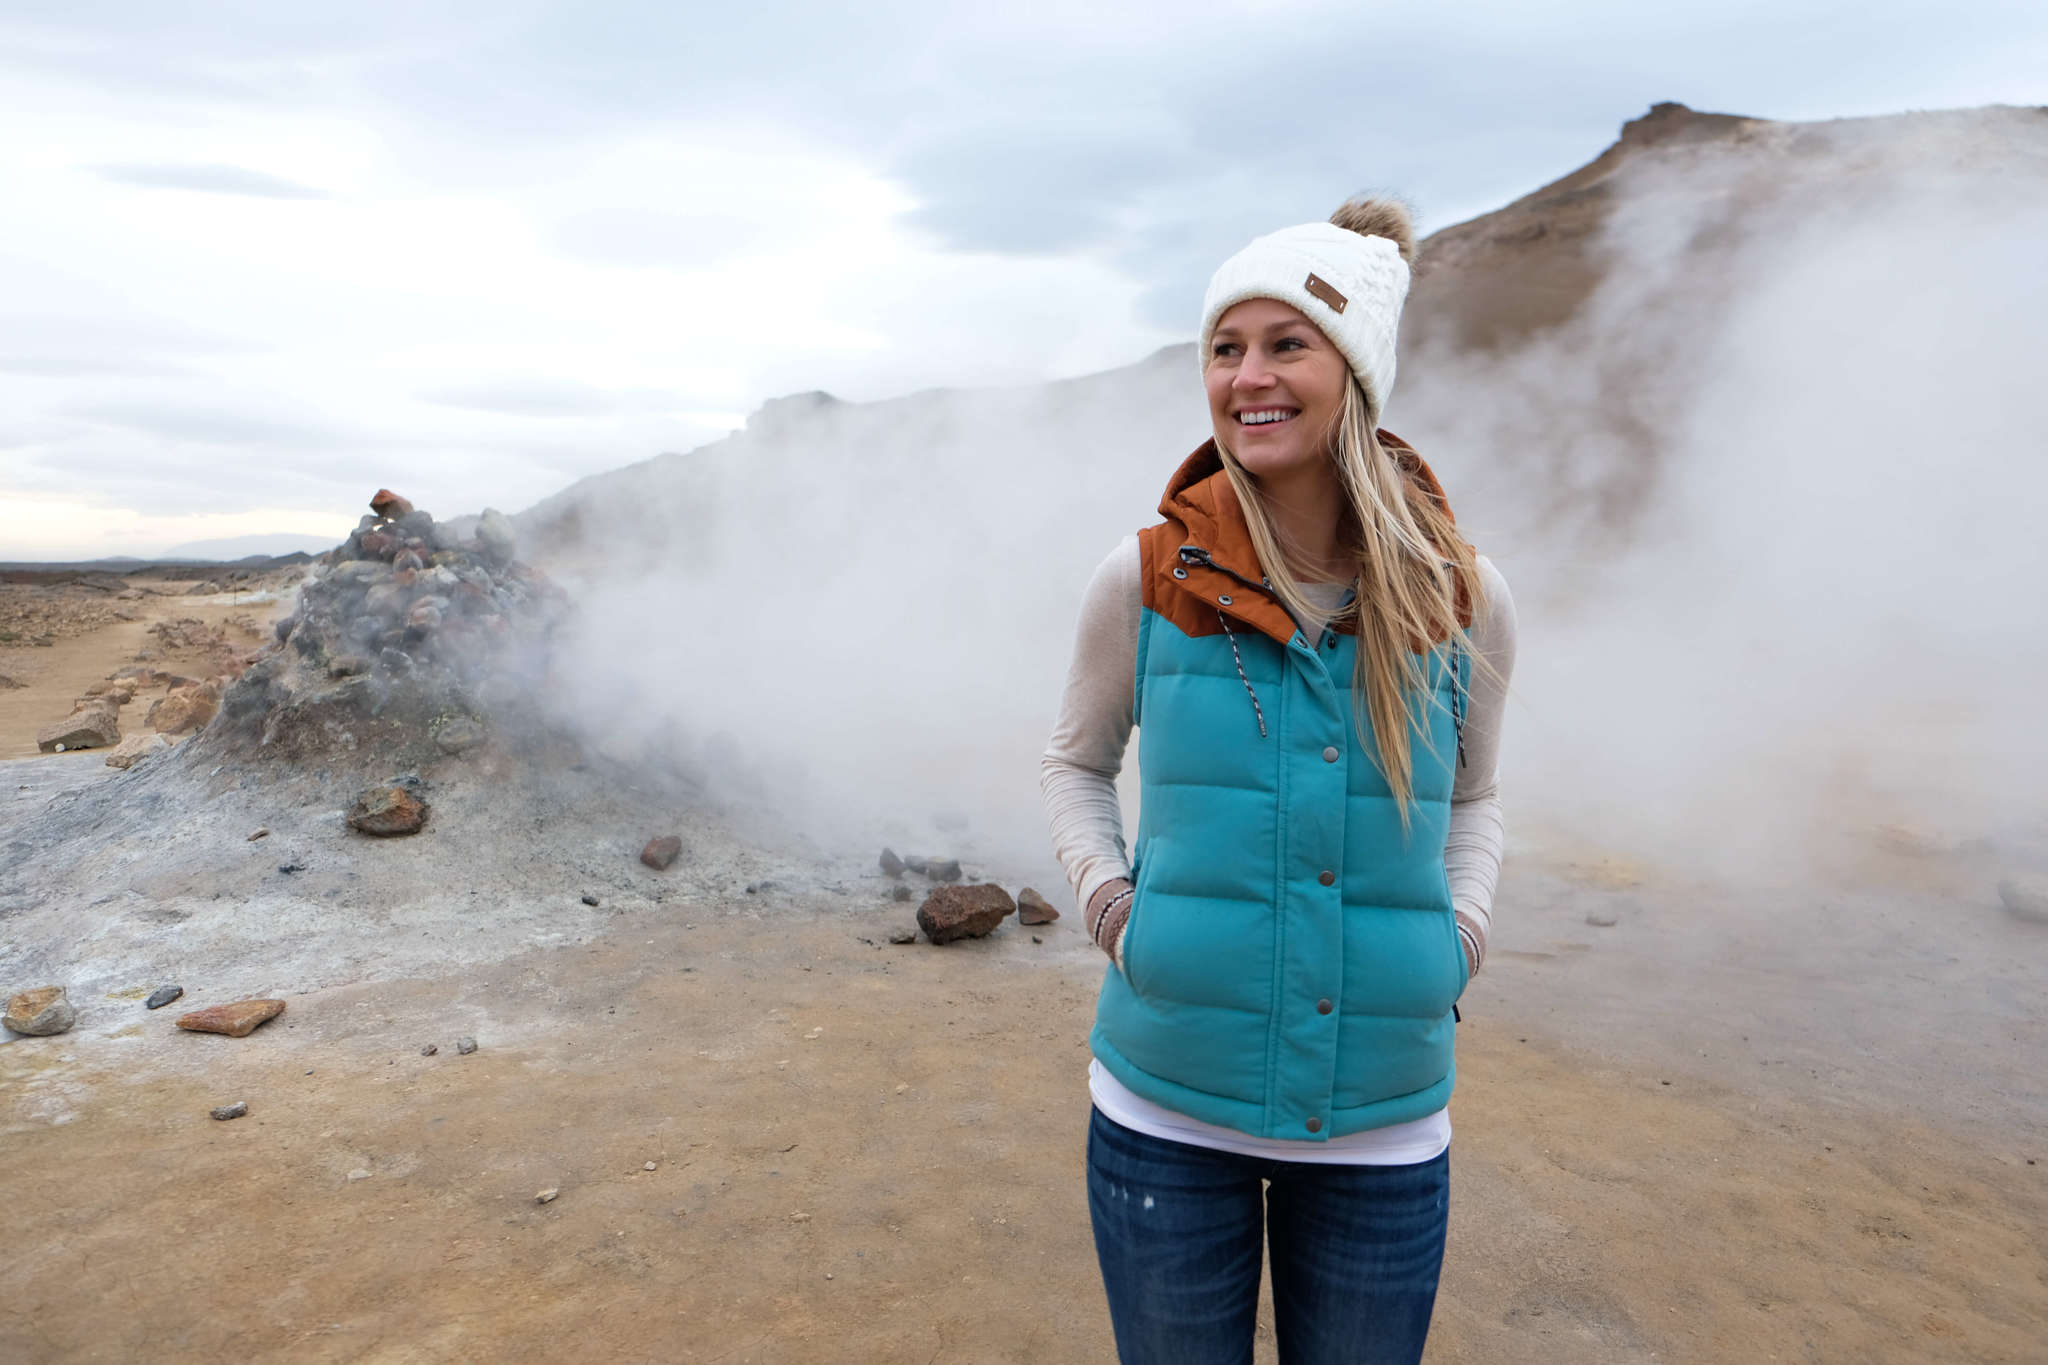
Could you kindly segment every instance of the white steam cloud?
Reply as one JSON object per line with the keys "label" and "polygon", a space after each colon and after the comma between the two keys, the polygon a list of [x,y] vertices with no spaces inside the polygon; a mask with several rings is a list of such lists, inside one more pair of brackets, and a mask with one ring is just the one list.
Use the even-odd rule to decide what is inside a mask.
{"label": "white steam cloud", "polygon": [[[1974,161],[1911,144],[1838,180],[1768,182],[1739,145],[1637,168],[1608,224],[1606,283],[1572,321],[1506,353],[1408,356],[1389,421],[1437,466],[1465,524],[1515,588],[1524,634],[1503,759],[1511,827],[1622,853],[1749,874],[1810,865],[1816,842],[1898,821],[1958,840],[2039,834],[2048,739],[2037,710],[2048,680],[2048,612],[2038,583],[2048,484],[2048,389],[2031,373],[2048,346],[2048,179],[1991,156]],[[527,535],[576,534],[558,562],[582,610],[562,700],[589,733],[700,772],[708,790],[798,838],[850,848],[886,838],[1030,873],[1051,867],[1036,785],[1086,577],[1121,535],[1150,522],[1167,476],[1208,430],[1191,352],[1177,347],[1130,369],[1033,390],[922,394],[872,406],[786,399],[720,446],[619,471],[523,517]]]}

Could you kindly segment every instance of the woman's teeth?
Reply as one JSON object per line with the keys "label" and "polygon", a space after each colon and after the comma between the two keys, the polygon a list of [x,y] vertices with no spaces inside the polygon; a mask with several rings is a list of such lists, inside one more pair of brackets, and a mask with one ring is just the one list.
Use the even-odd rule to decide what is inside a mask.
{"label": "woman's teeth", "polygon": [[1276,423],[1287,420],[1295,414],[1291,411],[1268,410],[1239,413],[1238,419],[1242,425],[1259,425]]}

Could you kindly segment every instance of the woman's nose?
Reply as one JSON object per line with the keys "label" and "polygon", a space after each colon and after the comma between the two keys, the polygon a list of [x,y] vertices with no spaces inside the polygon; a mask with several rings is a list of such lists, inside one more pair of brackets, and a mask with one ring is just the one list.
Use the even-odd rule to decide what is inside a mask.
{"label": "woman's nose", "polygon": [[1233,387],[1244,389],[1263,388],[1273,382],[1272,372],[1265,366],[1262,358],[1254,351],[1248,350],[1239,365],[1233,380]]}

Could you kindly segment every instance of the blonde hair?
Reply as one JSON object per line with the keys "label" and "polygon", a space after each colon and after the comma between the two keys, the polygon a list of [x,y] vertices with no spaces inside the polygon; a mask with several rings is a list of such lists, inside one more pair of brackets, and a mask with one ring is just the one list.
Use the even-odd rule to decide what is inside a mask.
{"label": "blonde hair", "polygon": [[[1417,470],[1413,473],[1379,441],[1370,397],[1354,377],[1348,385],[1327,446],[1346,501],[1338,541],[1354,568],[1355,599],[1348,616],[1359,636],[1352,692],[1358,734],[1396,796],[1405,829],[1413,798],[1413,756],[1410,751],[1410,721],[1423,722],[1431,694],[1424,653],[1439,644],[1472,653],[1463,617],[1471,618],[1482,601],[1475,551],[1455,527],[1447,505]],[[1219,439],[1223,466],[1240,502],[1261,567],[1276,594],[1299,621],[1320,615],[1306,597],[1277,535],[1256,482]]]}

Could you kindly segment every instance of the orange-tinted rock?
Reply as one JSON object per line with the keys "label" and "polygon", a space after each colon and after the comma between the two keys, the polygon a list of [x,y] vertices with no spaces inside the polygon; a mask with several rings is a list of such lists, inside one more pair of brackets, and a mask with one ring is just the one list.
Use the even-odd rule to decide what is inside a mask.
{"label": "orange-tinted rock", "polygon": [[2,1019],[7,1029],[20,1034],[40,1036],[59,1034],[71,1028],[77,1019],[75,1009],[66,998],[63,987],[53,985],[20,992],[8,1000]]}
{"label": "orange-tinted rock", "polygon": [[402,786],[390,785],[367,790],[358,798],[347,819],[347,823],[359,832],[377,836],[403,835],[417,832],[425,823],[430,807]]}
{"label": "orange-tinted rock", "polygon": [[681,851],[681,839],[675,836],[663,836],[650,840],[641,853],[640,860],[651,868],[664,870],[674,863]]}
{"label": "orange-tinted rock", "polygon": [[175,1023],[180,1029],[221,1034],[237,1037],[246,1036],[258,1026],[284,1012],[287,1003],[280,999],[250,999],[205,1008],[179,1017]]}
{"label": "orange-tinted rock", "polygon": [[1027,887],[1020,891],[1017,900],[1020,925],[1035,926],[1050,923],[1059,919],[1059,911],[1033,889]]}
{"label": "orange-tinted rock", "polygon": [[395,519],[406,516],[414,510],[414,505],[408,500],[387,489],[380,488],[370,501],[371,510],[380,517]]}
{"label": "orange-tinted rock", "polygon": [[122,740],[106,758],[106,765],[118,769],[126,769],[154,755],[171,747],[171,742],[158,732],[132,735]]}
{"label": "orange-tinted rock", "polygon": [[145,721],[161,735],[178,735],[199,730],[213,719],[218,710],[222,689],[217,680],[175,689],[152,705]]}
{"label": "orange-tinted rock", "polygon": [[934,889],[917,911],[917,919],[927,938],[936,945],[963,938],[986,936],[1017,908],[1008,893],[995,883],[969,885],[943,885]]}

